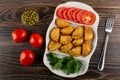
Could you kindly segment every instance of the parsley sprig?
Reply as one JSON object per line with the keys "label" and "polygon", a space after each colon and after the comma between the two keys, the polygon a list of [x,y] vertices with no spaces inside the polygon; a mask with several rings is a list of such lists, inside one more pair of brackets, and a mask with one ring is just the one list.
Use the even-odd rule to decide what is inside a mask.
{"label": "parsley sprig", "polygon": [[80,71],[82,64],[82,62],[81,61],[74,58],[72,57],[74,56],[67,56],[63,58],[59,58],[57,55],[57,54],[49,52],[50,53],[46,54],[49,62],[50,62],[50,65],[54,68],[52,69],[60,70],[58,69],[62,70],[67,73],[67,75],[78,72]]}

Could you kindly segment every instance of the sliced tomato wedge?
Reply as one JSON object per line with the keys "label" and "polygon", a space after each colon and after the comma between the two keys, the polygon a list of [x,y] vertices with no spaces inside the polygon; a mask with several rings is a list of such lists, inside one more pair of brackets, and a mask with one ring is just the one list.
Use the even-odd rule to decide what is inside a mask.
{"label": "sliced tomato wedge", "polygon": [[73,12],[77,9],[74,7],[72,7],[68,9],[67,14],[69,20],[72,20],[72,16]]}
{"label": "sliced tomato wedge", "polygon": [[56,13],[59,18],[63,18],[63,14],[62,16],[63,11],[67,8],[63,7],[59,7],[61,8],[58,8]]}
{"label": "sliced tomato wedge", "polygon": [[86,12],[85,10],[81,10],[76,14],[76,18],[79,23],[82,23],[81,19],[82,15]]}
{"label": "sliced tomato wedge", "polygon": [[91,12],[87,12],[89,11],[86,12],[83,14],[81,19],[83,24],[91,25],[95,22],[96,18],[96,16]]}
{"label": "sliced tomato wedge", "polygon": [[67,8],[63,11],[63,15],[62,13],[63,17],[63,19],[69,20],[68,19],[67,12],[69,8]]}
{"label": "sliced tomato wedge", "polygon": [[72,20],[75,22],[79,22],[77,20],[77,14],[80,10],[81,9],[77,9],[73,12],[72,16]]}

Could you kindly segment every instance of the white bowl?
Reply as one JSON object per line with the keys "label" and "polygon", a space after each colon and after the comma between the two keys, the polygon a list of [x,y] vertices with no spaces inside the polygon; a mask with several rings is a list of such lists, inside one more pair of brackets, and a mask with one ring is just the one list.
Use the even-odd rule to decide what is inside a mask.
{"label": "white bowl", "polygon": [[[93,8],[86,4],[78,2],[73,1],[69,1],[71,2],[68,2],[58,5],[55,11],[53,20],[52,21],[48,28],[46,35],[46,47],[43,60],[45,66],[49,68],[50,71],[57,75],[64,77],[70,78],[77,77],[77,76],[85,74],[87,72],[89,65],[89,63],[90,59],[94,52],[97,44],[97,40],[98,38],[97,34],[97,30],[99,22],[99,16],[98,14]],[[56,14],[56,10],[60,7],[74,7],[87,10],[93,12],[95,14],[96,18],[96,20],[94,24],[90,26],[93,30],[95,35],[94,35],[95,37],[93,41],[92,42],[92,47],[93,45],[91,53],[87,56],[85,57],[79,56],[81,57],[73,57],[80,60],[81,60],[83,64],[79,73],[75,73],[68,75],[62,71],[60,70],[53,70],[50,64],[49,63],[48,59],[47,61],[47,56],[45,55],[49,52],[48,49],[48,44],[50,40],[50,39],[49,35],[52,28],[55,27],[56,27],[55,20],[57,18]],[[61,52],[57,50],[53,52],[59,54],[60,57],[64,57],[69,55],[68,54],[64,54]],[[84,25],[82,24],[75,23],[71,21],[68,22],[72,22],[70,23],[74,24],[74,26],[80,25]]]}

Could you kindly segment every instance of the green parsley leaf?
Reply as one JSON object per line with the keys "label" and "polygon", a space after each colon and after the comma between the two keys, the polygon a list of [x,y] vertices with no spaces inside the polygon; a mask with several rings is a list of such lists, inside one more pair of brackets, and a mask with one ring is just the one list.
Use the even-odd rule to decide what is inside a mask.
{"label": "green parsley leaf", "polygon": [[60,69],[67,73],[67,75],[77,72],[79,72],[81,68],[82,62],[81,61],[76,59],[72,56],[67,56],[61,59],[62,58],[58,58],[57,54],[49,52],[49,53],[45,55],[47,56],[49,63],[50,61],[50,65],[54,68],[52,69],[58,69],[56,70]]}
{"label": "green parsley leaf", "polygon": [[56,55],[55,53],[51,53],[47,54],[48,61],[50,61],[50,65],[54,66],[58,61],[59,59]]}
{"label": "green parsley leaf", "polygon": [[71,56],[67,56],[63,58],[62,67],[61,68],[62,70],[66,70],[67,69],[67,65],[68,61],[74,60],[75,59]]}
{"label": "green parsley leaf", "polygon": [[81,67],[81,64],[79,62],[81,61],[76,60],[75,63],[75,72],[79,72]]}
{"label": "green parsley leaf", "polygon": [[60,69],[62,65],[63,59],[59,59],[59,61],[54,65],[53,69]]}
{"label": "green parsley leaf", "polygon": [[68,75],[72,73],[74,73],[75,67],[75,65],[74,60],[70,60],[72,61],[68,61],[67,66],[67,75]]}

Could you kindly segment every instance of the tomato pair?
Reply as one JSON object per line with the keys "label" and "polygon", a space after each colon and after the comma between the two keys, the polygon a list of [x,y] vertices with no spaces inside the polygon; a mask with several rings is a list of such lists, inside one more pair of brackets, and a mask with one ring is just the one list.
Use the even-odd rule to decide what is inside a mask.
{"label": "tomato pair", "polygon": [[73,7],[67,7],[69,8],[63,7],[59,7],[61,8],[58,8],[56,13],[58,17],[64,19],[74,21],[74,22],[83,24],[90,25],[94,24],[94,23],[96,19],[95,15],[91,12],[86,10],[80,9]]}
{"label": "tomato pair", "polygon": [[[23,50],[20,55],[20,63],[25,66],[29,66],[30,65],[34,62],[35,56],[33,51],[29,50]],[[12,38],[14,42],[18,43],[22,42],[26,39],[28,35],[26,30],[22,29],[17,29],[13,31],[12,34]],[[37,48],[42,46],[44,41],[44,40],[41,34],[37,33],[33,33],[30,37],[29,41],[32,46]]]}
{"label": "tomato pair", "polygon": [[[26,30],[22,29],[17,29],[13,31],[12,34],[12,38],[14,42],[18,43],[22,42],[26,39],[28,35]],[[37,33],[33,33],[30,37],[29,41],[32,46],[37,48],[42,46],[44,41],[44,40],[41,34]]]}

